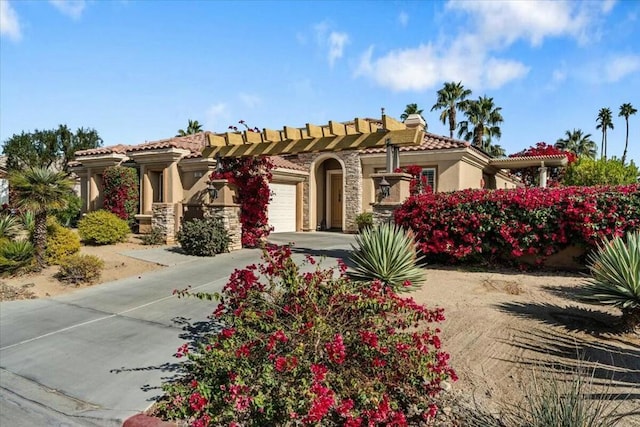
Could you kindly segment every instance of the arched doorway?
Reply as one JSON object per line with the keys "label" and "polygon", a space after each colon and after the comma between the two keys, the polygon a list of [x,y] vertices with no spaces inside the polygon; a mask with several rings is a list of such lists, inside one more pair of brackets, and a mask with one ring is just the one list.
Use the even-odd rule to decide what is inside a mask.
{"label": "arched doorway", "polygon": [[344,163],[339,157],[331,154],[326,154],[318,157],[314,162],[311,169],[312,173],[310,189],[311,201],[311,219],[314,220],[316,229],[321,230],[330,230],[343,231],[345,223],[345,208],[344,197],[345,193],[344,182]]}

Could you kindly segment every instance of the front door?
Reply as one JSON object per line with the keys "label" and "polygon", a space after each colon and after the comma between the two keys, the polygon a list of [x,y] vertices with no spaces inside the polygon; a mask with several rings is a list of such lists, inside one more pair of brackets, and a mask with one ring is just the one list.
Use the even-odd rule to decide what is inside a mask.
{"label": "front door", "polygon": [[335,228],[342,229],[343,196],[342,192],[343,188],[342,182],[343,178],[343,174],[332,174],[330,177],[330,204],[331,220],[330,227]]}

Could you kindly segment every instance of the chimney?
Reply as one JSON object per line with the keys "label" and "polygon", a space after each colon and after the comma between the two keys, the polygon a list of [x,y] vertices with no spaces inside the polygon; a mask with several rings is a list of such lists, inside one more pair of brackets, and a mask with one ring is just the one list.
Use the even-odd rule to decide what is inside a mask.
{"label": "chimney", "polygon": [[426,123],[422,116],[418,114],[410,114],[404,122],[407,128],[413,128],[420,127],[423,132],[426,128]]}

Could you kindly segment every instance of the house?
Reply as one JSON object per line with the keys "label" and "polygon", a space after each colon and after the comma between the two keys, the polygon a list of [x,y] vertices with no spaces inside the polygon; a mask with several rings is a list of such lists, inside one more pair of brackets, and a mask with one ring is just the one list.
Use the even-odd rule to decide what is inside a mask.
{"label": "house", "polygon": [[[375,147],[364,149],[292,154],[271,157],[275,166],[271,185],[272,195],[268,215],[275,232],[329,229],[347,232],[357,231],[355,218],[359,213],[370,211],[378,190],[371,175],[386,171],[388,156],[386,148]],[[207,131],[196,134],[133,145],[119,145],[75,152],[76,159],[72,170],[81,178],[81,196],[84,201],[83,212],[102,208],[103,202],[101,175],[106,167],[118,165],[136,168],[140,179],[140,197],[139,212],[136,217],[142,233],[150,231],[156,207],[170,210],[176,219],[173,227],[178,228],[181,220],[200,217],[211,200],[207,188],[208,179],[216,164],[215,158],[203,156],[203,150],[209,146],[212,136],[220,136]],[[399,147],[395,154],[398,166],[417,165],[422,166],[424,175],[433,191],[444,192],[470,188],[515,188],[519,182],[503,169],[494,165],[491,156],[466,142],[425,132],[419,144]],[[340,124],[349,133],[355,125],[366,121],[373,131],[382,126],[382,121],[375,119],[358,119]],[[424,128],[424,122],[406,125]]]}

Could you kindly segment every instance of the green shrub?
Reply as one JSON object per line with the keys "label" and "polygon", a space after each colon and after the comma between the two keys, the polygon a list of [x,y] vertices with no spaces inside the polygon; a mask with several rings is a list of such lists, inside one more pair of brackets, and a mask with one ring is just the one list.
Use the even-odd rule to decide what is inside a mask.
{"label": "green shrub", "polygon": [[219,253],[228,251],[229,237],[225,229],[221,220],[217,218],[206,218],[204,219],[196,219],[184,222],[178,233],[177,238],[183,250],[189,255],[204,256],[213,256]]}
{"label": "green shrub", "polygon": [[365,229],[373,226],[373,213],[371,212],[363,212],[365,213],[361,213],[356,216],[355,221],[358,227],[358,230],[361,231]]}
{"label": "green shrub", "polygon": [[151,232],[142,236],[141,239],[143,245],[161,245],[165,243],[165,237],[162,229],[158,227],[152,227]]}
{"label": "green shrub", "polygon": [[33,265],[35,249],[29,240],[16,240],[14,241],[7,241],[1,244],[0,245],[0,274],[14,274]]}
{"label": "green shrub", "polygon": [[[183,365],[186,374],[163,385],[167,394],[156,406],[156,413],[165,418],[176,419],[194,426],[377,426],[428,425],[438,410],[435,399],[446,381],[455,381],[457,377],[449,364],[449,356],[442,347],[436,323],[444,320],[443,309],[430,309],[409,298],[403,298],[377,280],[365,287],[346,278],[344,264],[336,269],[303,269],[293,261],[290,247],[267,247],[261,264],[235,270],[220,295],[204,293],[194,295],[203,299],[220,301],[213,315],[211,332],[190,344],[186,343],[178,349],[176,356],[189,358]],[[188,291],[177,291],[179,296],[189,295]]]}
{"label": "green shrub", "polygon": [[130,231],[127,221],[123,220],[113,213],[102,210],[89,213],[78,222],[78,231],[82,240],[88,244],[101,245],[113,244],[119,242],[125,241]]}
{"label": "green shrub", "polygon": [[61,210],[55,210],[53,213],[57,219],[59,223],[65,227],[75,227],[80,217],[82,206],[82,199],[74,193],[69,193],[66,198],[67,202],[66,208]]}
{"label": "green shrub", "polygon": [[356,280],[363,281],[371,281],[377,279],[389,286],[396,292],[415,290],[421,286],[425,279],[424,271],[417,265],[416,245],[411,234],[406,233],[402,228],[385,222],[379,226],[366,229],[359,234],[355,236],[355,245],[352,245],[352,254],[350,259],[354,265],[354,269],[349,275]]}
{"label": "green shrub", "polygon": [[16,237],[20,233],[21,229],[21,224],[19,218],[13,215],[7,214],[0,214],[0,241],[5,239],[10,240]]}
{"label": "green shrub", "polygon": [[626,240],[620,237],[616,237],[611,240],[606,240],[598,247],[598,251],[589,257],[589,268],[592,276],[586,283],[584,300],[617,307],[622,310],[624,327],[631,330],[640,327],[640,231],[626,233]]}
{"label": "green shrub", "polygon": [[56,277],[61,281],[73,284],[88,283],[92,283],[96,281],[100,278],[104,263],[100,258],[92,255],[80,254],[76,254],[65,258],[60,264],[60,269]]}
{"label": "green shrub", "polygon": [[568,166],[563,182],[566,185],[588,186],[599,185],[620,185],[637,183],[640,172],[632,160],[628,165],[623,165],[621,161],[615,158],[609,159],[600,159],[596,160],[583,157],[577,162]]}
{"label": "green shrub", "polygon": [[45,253],[45,258],[48,264],[58,264],[65,258],[80,251],[80,239],[78,235],[71,230],[62,226],[53,217],[48,221],[47,232],[47,245]]}

